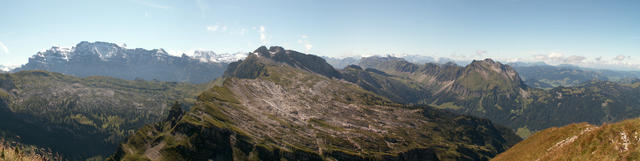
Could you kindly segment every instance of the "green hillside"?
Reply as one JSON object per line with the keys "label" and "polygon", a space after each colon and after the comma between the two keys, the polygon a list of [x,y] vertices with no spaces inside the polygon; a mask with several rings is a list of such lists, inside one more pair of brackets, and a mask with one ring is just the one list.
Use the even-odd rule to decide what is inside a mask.
{"label": "green hillside", "polygon": [[494,158],[495,161],[530,160],[636,160],[640,159],[640,134],[638,133],[640,125],[640,119],[632,119],[615,123],[598,126],[585,123],[572,124],[562,127],[553,127],[536,133],[527,139],[517,144],[510,149]]}
{"label": "green hillside", "polygon": [[96,156],[104,156],[110,154],[119,142],[139,128],[146,124],[158,121],[165,117],[170,103],[174,101],[180,101],[191,105],[199,89],[208,85],[195,85],[183,83],[172,83],[137,81],[130,81],[104,77],[97,77],[79,78],[55,73],[40,71],[25,71],[12,74],[0,74],[0,134],[5,137],[17,139],[25,143],[50,148],[68,158],[86,158]]}

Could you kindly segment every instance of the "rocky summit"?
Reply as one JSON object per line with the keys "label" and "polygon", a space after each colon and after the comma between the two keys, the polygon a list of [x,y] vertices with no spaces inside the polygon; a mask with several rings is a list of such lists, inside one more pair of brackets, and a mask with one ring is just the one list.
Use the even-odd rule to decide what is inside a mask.
{"label": "rocky summit", "polygon": [[132,49],[126,48],[126,45],[119,45],[114,43],[100,42],[90,42],[84,41],[71,48],[53,47],[47,50],[39,52],[31,57],[27,64],[13,70],[15,72],[29,70],[44,70],[82,77],[93,76],[109,76],[124,79],[132,80],[136,79],[199,83],[209,82],[222,75],[224,70],[230,61],[238,60],[237,55],[244,55],[242,54],[229,54],[219,55],[209,51],[195,51],[191,57],[184,54],[180,57],[169,55],[164,49],[157,49],[149,50],[140,48]]}
{"label": "rocky summit", "polygon": [[166,121],[146,126],[139,130],[124,143],[109,160],[487,160],[508,148],[520,140],[511,130],[494,124],[489,120],[459,115],[426,106],[408,106],[399,104],[364,89],[358,85],[344,79],[341,74],[319,57],[276,47],[260,47],[245,59],[231,64],[222,82],[200,94],[194,106],[186,113],[175,110]]}

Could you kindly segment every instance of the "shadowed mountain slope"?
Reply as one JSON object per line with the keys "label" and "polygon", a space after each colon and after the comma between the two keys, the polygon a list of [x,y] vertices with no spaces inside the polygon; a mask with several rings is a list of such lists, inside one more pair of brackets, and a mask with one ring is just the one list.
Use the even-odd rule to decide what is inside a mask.
{"label": "shadowed mountain slope", "polygon": [[50,148],[55,152],[61,153],[66,158],[74,160],[107,155],[126,137],[145,124],[162,120],[166,115],[168,104],[175,100],[191,104],[200,88],[206,85],[194,85],[183,83],[172,83],[137,81],[130,81],[104,77],[93,77],[81,78],[43,71],[24,71],[11,74],[0,74],[0,135],[9,138],[13,138],[26,144],[30,144],[45,148]]}

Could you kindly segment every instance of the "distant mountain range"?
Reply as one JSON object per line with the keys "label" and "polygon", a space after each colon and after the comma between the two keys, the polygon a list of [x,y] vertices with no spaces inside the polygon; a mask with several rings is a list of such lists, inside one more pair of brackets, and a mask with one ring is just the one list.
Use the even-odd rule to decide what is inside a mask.
{"label": "distant mountain range", "polygon": [[370,57],[361,60],[359,66],[355,65],[346,67],[344,77],[348,80],[359,85],[363,88],[388,98],[394,101],[406,104],[425,104],[463,114],[468,114],[479,117],[488,118],[493,121],[517,130],[519,135],[525,137],[536,131],[555,126],[561,126],[578,122],[586,122],[597,124],[619,121],[640,116],[639,102],[640,98],[640,80],[632,79],[622,82],[614,82],[594,80],[571,87],[557,87],[550,89],[542,89],[530,87],[524,83],[514,68],[489,59],[474,62],[464,67],[452,63],[444,64],[429,63],[422,65],[412,63],[400,58],[388,57]]}
{"label": "distant mountain range", "polygon": [[603,69],[584,68],[570,65],[563,65],[553,66],[542,63],[542,64],[527,65],[520,63],[509,64],[515,68],[521,75],[526,84],[533,87],[542,88],[550,88],[562,86],[567,87],[574,86],[595,80],[604,81],[624,82],[627,81],[640,78],[640,71],[618,71]]}
{"label": "distant mountain range", "polygon": [[[619,71],[604,69],[585,68],[571,65],[549,65],[543,62],[514,62],[507,65],[509,65],[518,72],[521,77],[528,86],[538,88],[550,88],[562,86],[569,87],[585,83],[593,80],[608,81],[628,81],[631,79],[635,79],[640,78],[640,71]],[[462,66],[468,65],[470,62],[462,61],[456,61],[452,59],[442,58],[436,59],[428,56],[410,55],[405,56],[389,56],[383,57],[379,56],[365,57],[351,57],[343,58],[323,57],[331,65],[339,69],[345,68],[349,65],[356,65],[360,64],[362,60],[367,58],[400,59],[416,64],[423,64],[427,63],[444,64],[451,63]]]}
{"label": "distant mountain range", "polygon": [[[430,57],[432,56],[413,55],[409,55],[393,56],[389,55],[385,57],[401,58],[410,62],[418,64],[431,63],[445,64],[451,62],[452,62],[459,65],[466,65],[470,62],[466,61],[459,61],[452,59],[442,57],[438,58]],[[336,58],[332,57],[322,56],[326,61],[334,67],[338,69],[341,69],[346,67],[349,65],[358,65],[361,60],[361,59],[369,57],[383,57],[381,56],[368,56],[356,57]]]}
{"label": "distant mountain range", "polygon": [[[212,51],[196,50],[188,54],[184,54],[180,57],[170,55],[165,51],[161,49],[148,50],[144,49],[127,49],[125,45],[119,45],[114,43],[98,42],[82,42],[71,48],[52,47],[51,49],[39,52],[30,58],[28,63],[18,68],[14,67],[0,66],[0,72],[14,72],[28,70],[43,70],[83,77],[101,75],[131,80],[138,79],[177,82],[205,83],[221,76],[229,63],[245,58],[248,53],[218,54]],[[640,78],[640,71],[619,71],[585,68],[568,65],[551,66],[541,62],[516,62],[508,64],[517,71],[528,86],[539,88],[550,88],[562,86],[574,86],[594,80],[609,81],[627,81],[631,79]],[[398,55],[396,56],[385,56],[389,58],[400,58],[412,63],[419,64],[431,63],[442,64],[453,63],[462,66],[469,65],[468,61],[456,61],[452,59],[417,55]],[[326,61],[337,69],[342,69],[350,65],[358,65],[365,57],[355,57],[337,58],[322,56]]]}
{"label": "distant mountain range", "polygon": [[131,80],[138,79],[177,82],[206,83],[222,75],[229,62],[238,60],[247,54],[219,54],[209,51],[195,51],[191,57],[184,54],[180,57],[169,55],[164,49],[158,49],[148,50],[139,48],[133,49],[129,49],[125,47],[114,43],[100,42],[88,42],[84,41],[71,48],[53,47],[45,51],[41,51],[29,58],[29,62],[22,66],[13,70],[15,72],[29,70],[43,70],[62,73],[81,77],[94,76],[108,76]]}

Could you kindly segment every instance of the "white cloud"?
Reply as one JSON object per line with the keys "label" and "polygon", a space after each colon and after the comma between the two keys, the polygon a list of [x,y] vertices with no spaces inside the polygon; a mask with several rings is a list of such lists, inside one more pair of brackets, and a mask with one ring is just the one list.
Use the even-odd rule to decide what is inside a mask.
{"label": "white cloud", "polygon": [[586,59],[586,57],[582,56],[573,55],[569,56],[565,56],[563,53],[555,52],[551,52],[547,54],[540,54],[534,55],[534,58],[538,60],[538,61],[542,61],[546,63],[553,64],[578,64],[583,63]]}
{"label": "white cloud", "polygon": [[586,57],[582,56],[573,55],[569,56],[565,56],[563,53],[555,52],[551,52],[548,54],[538,54],[533,56],[536,60],[541,61],[543,61],[550,64],[573,64],[580,63],[586,59]]}
{"label": "white cloud", "polygon": [[1,51],[5,54],[8,54],[9,52],[8,47],[2,42],[0,42],[0,47]]}
{"label": "white cloud", "polygon": [[223,32],[227,30],[227,26],[222,26],[222,29],[221,29]]}
{"label": "white cloud", "polygon": [[149,1],[143,0],[134,0],[134,2],[148,7],[160,9],[169,9],[172,7],[165,5],[157,4]]}
{"label": "white cloud", "polygon": [[623,60],[628,59],[631,57],[629,56],[619,55],[613,58],[615,61],[625,61]]}
{"label": "white cloud", "polygon": [[266,29],[265,27],[261,25],[260,27],[259,25],[259,29],[260,39],[261,43],[264,45],[268,43],[266,33]]}
{"label": "white cloud", "polygon": [[496,58],[497,60],[507,62],[543,62],[550,65],[555,65],[566,64],[578,66],[582,67],[603,69],[622,70],[640,70],[640,61],[636,61],[629,56],[620,55],[616,56],[595,56],[589,57],[576,54],[569,54],[561,52],[550,52],[546,53],[530,53],[531,57]]}
{"label": "white cloud", "polygon": [[219,26],[217,25],[213,25],[211,26],[207,26],[206,29],[207,31],[216,32],[218,30]]}
{"label": "white cloud", "polygon": [[297,43],[298,41],[298,43],[303,45],[303,46],[307,51],[311,49],[313,46],[309,41],[309,39],[308,41],[309,36],[303,34],[303,35],[300,36],[301,39],[298,39]]}

